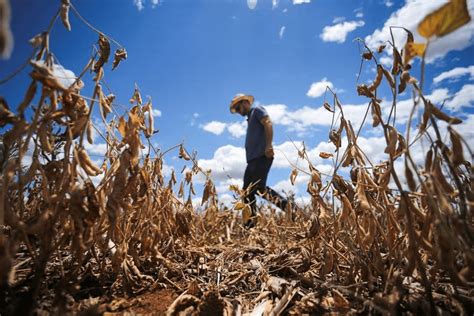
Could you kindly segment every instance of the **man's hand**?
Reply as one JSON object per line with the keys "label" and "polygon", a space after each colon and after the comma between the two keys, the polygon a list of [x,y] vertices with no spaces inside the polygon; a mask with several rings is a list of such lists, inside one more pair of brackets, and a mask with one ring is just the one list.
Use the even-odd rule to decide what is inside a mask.
{"label": "man's hand", "polygon": [[265,149],[265,156],[268,158],[273,158],[274,156],[274,154],[273,147],[271,146],[267,147]]}
{"label": "man's hand", "polygon": [[264,128],[265,138],[266,143],[265,152],[265,156],[270,159],[274,158],[274,153],[272,145],[273,136],[273,132],[272,123],[269,117],[270,116],[264,116],[260,121]]}

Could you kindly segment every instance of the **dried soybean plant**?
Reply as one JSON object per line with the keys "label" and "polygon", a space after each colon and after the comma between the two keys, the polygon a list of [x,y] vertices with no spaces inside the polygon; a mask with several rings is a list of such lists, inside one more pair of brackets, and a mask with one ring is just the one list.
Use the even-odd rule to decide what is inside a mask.
{"label": "dried soybean plant", "polygon": [[[295,214],[295,221],[265,205],[260,207],[257,228],[245,231],[236,210],[245,213],[246,206],[238,201],[232,210],[219,204],[210,171],[202,170],[197,163],[196,153],[190,153],[180,144],[178,154],[185,164],[179,184],[174,171],[167,177],[163,168],[165,152],[153,147],[150,138],[154,133],[151,99],[144,103],[139,89],[135,86],[129,111],[122,115],[118,113],[119,104],[104,82],[104,73],[110,63],[112,47],[116,46],[112,70],[127,56],[126,50],[111,38],[90,25],[69,1],[63,0],[48,29],[32,39],[34,52],[29,62],[31,82],[20,105],[13,112],[4,98],[0,99],[0,125],[8,130],[2,137],[0,212],[3,228],[0,240],[0,313],[9,314],[46,310],[53,313],[114,311],[133,308],[146,298],[146,292],[169,288],[176,294],[167,311],[169,315],[190,314],[214,314],[237,315],[252,311],[258,315],[283,314],[295,315],[331,312],[354,313],[448,312],[472,314],[473,250],[473,232],[472,153],[469,161],[464,155],[470,149],[454,127],[460,120],[449,116],[425,97],[416,79],[411,74],[405,50],[401,53],[392,40],[393,65],[390,71],[376,61],[376,53],[367,48],[362,58],[376,63],[377,74],[373,84],[357,86],[357,93],[368,98],[367,115],[385,134],[387,160],[373,165],[358,144],[358,136],[365,123],[356,131],[344,114],[344,107],[335,93],[332,105],[325,101],[324,107],[334,115],[328,138],[335,145],[335,153],[320,153],[321,158],[333,158],[334,168],[327,182],[302,147],[298,155],[308,163],[310,203]],[[72,12],[99,35],[95,53],[73,85],[66,87],[52,71],[55,59],[48,45],[50,31],[59,16],[67,30],[72,26],[68,16]],[[410,87],[414,94],[414,105],[405,136],[396,128],[397,95]],[[96,133],[106,142],[106,154],[99,162],[89,158],[86,142],[92,143]],[[199,172],[205,179],[201,204],[205,212],[197,212],[191,200],[195,193],[193,180]],[[415,161],[410,149],[424,139],[430,145],[423,165]],[[382,101],[376,96],[382,84],[390,88],[393,99],[390,111],[382,111]],[[411,138],[414,113],[420,106],[424,109],[415,137]],[[83,80],[90,75],[94,89],[91,98],[82,94]],[[98,107],[104,130],[98,129],[92,118],[94,106]],[[448,139],[443,137],[440,120],[447,124]],[[299,172],[295,169],[289,178],[293,183]],[[237,195],[246,194],[235,187]],[[414,38],[408,32],[408,43]],[[343,176],[348,168],[350,177]]]}
{"label": "dried soybean plant", "polygon": [[[334,92],[333,105],[326,101],[323,106],[334,115],[328,138],[335,148],[335,153],[319,153],[322,159],[333,158],[334,167],[328,181],[312,162],[303,146],[297,154],[308,163],[308,171],[296,168],[291,172],[290,180],[293,184],[300,171],[309,174],[307,191],[311,196],[311,203],[299,211],[294,222],[263,205],[259,211],[258,227],[244,235],[238,233],[231,223],[219,237],[220,245],[209,244],[201,248],[198,262],[186,271],[193,281],[168,309],[168,315],[201,314],[211,311],[216,314],[231,315],[248,312],[260,315],[342,313],[384,313],[396,314],[409,312],[419,314],[449,313],[469,314],[473,312],[473,223],[472,152],[455,128],[462,120],[450,116],[426,98],[416,78],[411,75],[407,50],[399,51],[392,38],[391,46],[393,59],[392,68],[387,70],[376,58],[385,48],[384,44],[375,53],[367,47],[361,58],[366,61],[374,61],[377,75],[371,84],[357,86],[357,92],[368,99],[365,118],[357,132],[344,114],[344,106]],[[372,128],[379,127],[386,141],[386,161],[372,163],[357,142],[360,132],[371,121]],[[413,91],[413,108],[404,134],[397,129],[396,111],[398,95],[405,90]],[[391,106],[386,110],[377,94],[383,84],[392,92]],[[429,147],[423,162],[415,161],[413,150],[423,140]],[[423,112],[415,128],[414,114],[421,106]],[[449,138],[443,137],[440,121],[445,124]],[[413,35],[407,31],[407,48],[413,41]],[[245,206],[237,201],[236,208],[245,211]],[[409,134],[415,130],[417,135],[412,139]]]}
{"label": "dried soybean plant", "polygon": [[[364,61],[373,61],[376,66],[376,77],[370,85],[359,84],[356,91],[369,100],[364,121],[356,132],[344,115],[344,107],[335,93],[333,105],[326,101],[323,107],[333,113],[333,122],[328,137],[335,147],[335,153],[319,153],[322,159],[334,158],[333,172],[326,183],[322,174],[312,162],[303,146],[297,154],[307,162],[309,172],[295,167],[289,179],[293,184],[299,172],[307,172],[310,177],[307,190],[311,197],[311,204],[300,211],[295,222],[262,207],[259,212],[258,231],[253,230],[245,237],[227,233],[220,246],[208,247],[202,263],[188,273],[201,279],[200,286],[189,285],[186,292],[177,298],[168,310],[168,315],[203,314],[213,305],[213,312],[228,315],[251,311],[259,315],[276,315],[282,313],[291,315],[318,314],[327,312],[396,314],[403,313],[429,314],[440,313],[471,314],[473,310],[474,261],[473,186],[472,151],[454,127],[462,121],[450,116],[426,98],[417,79],[411,74],[407,47],[413,44],[413,35],[407,31],[407,41],[402,52],[390,41],[393,61],[391,70],[377,62],[377,57],[386,47],[382,46],[375,52],[366,47],[362,57]],[[383,132],[386,143],[385,152],[387,160],[373,164],[358,144],[359,133],[369,123]],[[397,129],[396,111],[398,95],[405,90],[413,91],[413,106],[405,134]],[[392,95],[391,107],[386,110],[377,95],[382,84],[387,86]],[[424,161],[415,161],[413,150],[423,140],[428,147]],[[414,121],[414,114],[421,107],[422,113],[419,123]],[[238,244],[232,243],[232,238],[244,239],[245,243]],[[441,125],[446,125],[447,138],[443,136]],[[246,210],[241,203],[237,203],[239,209]],[[345,180],[346,169],[350,176]],[[414,130],[417,136],[410,138]],[[345,137],[347,145],[342,145]]]}
{"label": "dried soybean plant", "polygon": [[[322,269],[320,277],[332,271],[345,283],[363,285],[363,289],[376,294],[371,303],[379,312],[421,311],[434,313],[440,302],[454,304],[454,310],[461,313],[472,311],[472,294],[474,258],[473,246],[474,228],[473,223],[472,152],[454,127],[460,120],[447,114],[425,97],[416,79],[411,74],[406,51],[401,53],[392,41],[393,57],[392,69],[388,70],[376,61],[375,54],[367,46],[362,58],[375,61],[377,71],[374,81],[369,85],[359,84],[356,91],[370,100],[366,112],[371,114],[373,127],[381,126],[385,137],[387,160],[374,165],[370,162],[357,143],[359,132],[355,133],[351,124],[344,116],[344,108],[334,93],[334,107],[325,102],[324,107],[334,115],[339,111],[340,125],[329,132],[329,139],[336,148],[335,168],[330,183],[325,192],[321,192],[320,174],[307,158],[312,175],[308,188],[313,198],[313,211],[320,211],[320,237],[327,246],[322,248],[328,269]],[[412,111],[405,136],[397,130],[395,118],[397,95],[411,86],[414,94]],[[410,147],[423,139],[427,139],[429,147],[423,165],[415,163]],[[382,111],[382,102],[377,96],[377,90],[385,82],[392,92],[393,100],[390,111]],[[330,188],[341,206],[332,216],[325,216],[335,205],[326,203],[322,197]],[[410,139],[414,111],[420,105],[424,106],[415,139]],[[347,181],[338,173],[340,167],[349,167],[351,180]],[[442,138],[439,121],[446,123],[449,140]],[[348,145],[341,154],[341,139],[345,131]],[[413,42],[413,35],[408,30],[406,47]],[[404,168],[395,168],[396,161],[402,161]],[[467,151],[472,154],[467,161],[464,156]],[[329,158],[330,154],[322,153],[322,158]],[[386,118],[381,113],[390,113]]]}
{"label": "dried soybean plant", "polygon": [[[60,313],[71,309],[71,302],[90,295],[90,291],[104,296],[116,293],[136,294],[165,280],[167,273],[179,273],[179,269],[166,258],[167,253],[175,249],[175,244],[191,239],[195,228],[194,213],[190,197],[186,203],[173,191],[176,180],[173,173],[168,184],[163,174],[163,153],[153,147],[149,138],[154,134],[152,100],[144,103],[137,86],[130,101],[132,108],[123,115],[118,114],[114,95],[105,93],[103,77],[110,60],[113,45],[117,46],[111,68],[116,68],[127,56],[126,50],[115,41],[89,24],[68,0],[63,0],[47,30],[34,37],[31,41],[34,51],[29,61],[31,81],[23,99],[14,112],[4,98],[0,99],[0,125],[7,130],[2,136],[0,219],[3,226],[0,238],[0,260],[2,267],[0,274],[1,313],[30,313],[37,308],[54,309]],[[50,32],[59,16],[65,28],[72,29],[69,17],[71,11],[99,35],[94,55],[72,85],[66,86],[54,72],[55,57],[49,46]],[[104,139],[107,149],[102,161],[94,161],[88,154],[86,142],[92,144],[97,133]],[[216,212],[217,202],[214,187],[208,176],[203,201]],[[91,98],[82,94],[85,78],[90,74],[94,88]],[[98,108],[106,130],[102,133],[92,119],[94,106]],[[184,181],[192,187],[192,176],[200,171],[195,163],[194,168],[187,174]],[[190,159],[181,145],[180,156],[186,160]],[[35,305],[38,300],[44,305]]]}

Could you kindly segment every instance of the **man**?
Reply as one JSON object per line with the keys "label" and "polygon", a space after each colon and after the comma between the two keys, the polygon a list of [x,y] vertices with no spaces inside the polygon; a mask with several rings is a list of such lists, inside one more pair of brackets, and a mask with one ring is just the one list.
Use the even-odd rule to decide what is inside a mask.
{"label": "man", "polygon": [[252,214],[250,219],[245,224],[246,228],[255,226],[256,208],[256,193],[261,194],[267,200],[273,203],[285,212],[289,202],[283,197],[272,189],[266,186],[267,177],[274,158],[274,153],[272,145],[273,135],[272,123],[266,110],[261,106],[256,106],[252,107],[254,100],[254,96],[239,94],[234,97],[230,104],[230,112],[239,114],[243,116],[247,116],[248,123],[245,144],[247,166],[244,175],[244,179],[243,190],[249,190],[248,194],[245,198],[245,202],[250,205]]}

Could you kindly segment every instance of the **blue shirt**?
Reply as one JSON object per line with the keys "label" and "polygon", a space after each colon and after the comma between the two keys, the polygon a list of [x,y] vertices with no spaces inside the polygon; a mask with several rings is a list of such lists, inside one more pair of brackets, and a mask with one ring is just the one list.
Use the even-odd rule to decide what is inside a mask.
{"label": "blue shirt", "polygon": [[247,116],[248,123],[246,137],[245,145],[246,153],[246,158],[247,162],[253,159],[258,158],[265,155],[266,140],[265,137],[264,127],[261,121],[263,117],[268,116],[267,110],[261,106],[256,106],[251,108]]}

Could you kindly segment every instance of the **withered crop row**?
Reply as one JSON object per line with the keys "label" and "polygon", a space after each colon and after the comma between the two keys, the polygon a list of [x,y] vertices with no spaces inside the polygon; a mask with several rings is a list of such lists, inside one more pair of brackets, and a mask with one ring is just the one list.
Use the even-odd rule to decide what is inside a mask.
{"label": "withered crop row", "polygon": [[[300,157],[306,161],[310,175],[307,191],[312,203],[301,209],[294,220],[267,206],[261,206],[257,227],[249,231],[242,227],[239,211],[221,206],[209,173],[199,168],[196,157],[179,144],[179,156],[190,164],[178,185],[174,173],[166,181],[163,170],[164,151],[153,147],[149,138],[155,133],[151,100],[144,103],[137,87],[130,101],[132,108],[120,116],[114,94],[105,94],[103,76],[111,55],[111,44],[117,46],[112,70],[127,56],[125,49],[109,37],[92,27],[99,37],[95,53],[73,85],[66,87],[53,72],[54,57],[49,47],[50,31],[59,16],[70,30],[69,13],[73,12],[84,21],[70,1],[64,0],[48,29],[31,40],[35,52],[29,62],[31,80],[22,102],[13,110],[4,98],[0,98],[0,126],[7,128],[2,137],[0,204],[0,221],[3,226],[0,238],[0,312],[6,314],[46,311],[50,313],[103,312],[132,308],[123,297],[139,305],[133,298],[149,291],[172,288],[176,297],[167,314],[238,314],[253,311],[263,314],[291,314],[334,312],[359,313],[445,312],[473,314],[474,252],[472,153],[454,126],[462,121],[447,114],[425,97],[420,84],[410,73],[410,66],[392,40],[393,67],[389,69],[376,61],[376,53],[366,47],[362,59],[376,63],[376,77],[370,85],[359,84],[357,92],[368,99],[367,120],[372,120],[372,126],[382,128],[385,136],[387,160],[373,165],[358,145],[358,134],[344,115],[344,107],[335,93],[332,104],[325,102],[324,107],[335,115],[328,137],[335,147],[333,172],[325,183],[303,148],[299,150]],[[404,135],[397,129],[395,117],[398,93],[410,88],[413,93],[413,110]],[[108,146],[100,165],[89,157],[85,144],[93,142],[93,133],[99,133]],[[205,212],[196,212],[191,202],[194,193],[193,178],[199,172],[206,176],[202,202]],[[377,91],[384,84],[392,91],[393,101],[389,117],[384,117]],[[422,164],[414,161],[410,147],[421,139],[428,140],[429,148]],[[82,95],[82,78],[90,73],[94,88],[92,97]],[[106,133],[96,130],[92,115],[94,106],[99,108]],[[417,127],[413,128],[413,115],[419,107],[424,112]],[[446,122],[449,139],[442,138],[439,121]],[[290,176],[292,183],[303,170],[295,169]],[[350,170],[350,178],[344,179],[342,169]],[[403,161],[404,169],[394,167],[396,161]],[[100,182],[95,185],[91,180],[99,174]],[[348,146],[341,146],[343,136],[347,138]],[[32,164],[22,163],[28,154]],[[324,159],[334,155],[322,153]],[[409,131],[418,133],[412,139]]]}

